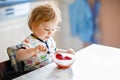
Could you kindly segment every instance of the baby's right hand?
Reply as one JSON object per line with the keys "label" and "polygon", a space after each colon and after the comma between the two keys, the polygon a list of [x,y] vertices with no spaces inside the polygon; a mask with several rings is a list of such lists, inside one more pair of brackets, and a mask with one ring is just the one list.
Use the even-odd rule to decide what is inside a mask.
{"label": "baby's right hand", "polygon": [[36,53],[41,52],[47,52],[48,50],[45,46],[41,45],[38,45],[36,48]]}

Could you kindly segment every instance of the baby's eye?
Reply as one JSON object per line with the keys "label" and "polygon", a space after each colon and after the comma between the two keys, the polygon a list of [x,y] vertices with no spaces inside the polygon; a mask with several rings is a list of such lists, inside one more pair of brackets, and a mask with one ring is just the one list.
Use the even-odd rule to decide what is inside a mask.
{"label": "baby's eye", "polygon": [[52,29],[52,31],[55,31],[55,29]]}
{"label": "baby's eye", "polygon": [[49,29],[44,29],[45,31],[49,31]]}

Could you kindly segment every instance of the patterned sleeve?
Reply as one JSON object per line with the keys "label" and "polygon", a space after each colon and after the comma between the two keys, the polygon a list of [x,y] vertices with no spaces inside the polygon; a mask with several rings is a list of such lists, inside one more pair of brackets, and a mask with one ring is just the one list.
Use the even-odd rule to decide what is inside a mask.
{"label": "patterned sleeve", "polygon": [[21,42],[22,46],[21,48],[26,49],[30,48],[30,41],[27,37],[25,40]]}

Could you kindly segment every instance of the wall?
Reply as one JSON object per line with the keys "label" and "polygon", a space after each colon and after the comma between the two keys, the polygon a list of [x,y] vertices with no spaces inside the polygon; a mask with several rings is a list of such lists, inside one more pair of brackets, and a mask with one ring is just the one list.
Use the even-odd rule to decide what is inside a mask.
{"label": "wall", "polygon": [[[26,11],[29,11],[29,9],[30,8],[25,9],[25,13],[25,14],[23,13],[24,11],[21,11],[22,10],[18,7],[25,8],[21,6],[25,5],[24,6],[26,7],[26,5],[29,7],[29,3],[27,4],[26,2],[25,4],[23,3],[24,4],[20,4],[17,6],[18,5],[7,6],[0,9],[2,10],[3,8],[10,9],[14,8],[14,15],[10,14],[12,15],[7,15],[0,19],[0,55],[3,57],[0,57],[0,63],[1,61],[1,60],[5,59],[5,56],[7,56],[7,52],[6,51],[7,47],[13,45],[18,44],[20,40],[24,40],[23,39],[27,34],[29,31],[27,30],[26,23],[27,19],[26,15],[27,13]],[[18,13],[19,10],[20,12]],[[18,9],[15,9],[16,8]],[[19,15],[20,14],[22,15]]]}

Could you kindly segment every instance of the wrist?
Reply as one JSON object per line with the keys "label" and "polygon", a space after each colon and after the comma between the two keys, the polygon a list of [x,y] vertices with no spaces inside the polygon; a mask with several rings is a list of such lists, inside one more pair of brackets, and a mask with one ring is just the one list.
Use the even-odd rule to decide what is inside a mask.
{"label": "wrist", "polygon": [[36,56],[37,51],[36,48],[32,48],[31,51],[31,53],[32,51],[31,56]]}

